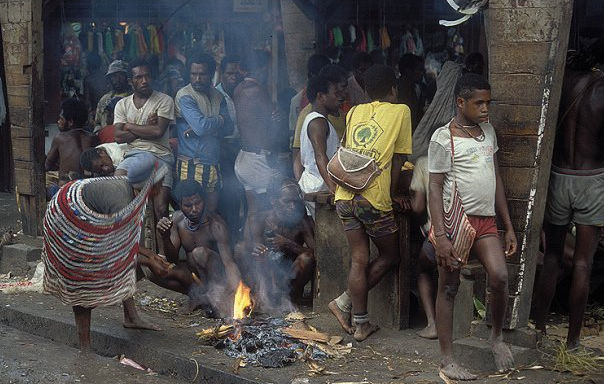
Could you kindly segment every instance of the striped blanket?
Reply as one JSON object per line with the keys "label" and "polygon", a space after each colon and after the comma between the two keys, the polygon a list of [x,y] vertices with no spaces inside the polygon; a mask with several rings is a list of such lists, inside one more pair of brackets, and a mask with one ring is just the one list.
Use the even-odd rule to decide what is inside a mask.
{"label": "striped blanket", "polygon": [[133,295],[135,290],[136,276],[136,258],[145,207],[151,187],[152,176],[139,194],[122,210],[114,214],[101,214],[93,211],[83,202],[82,193],[85,186],[106,178],[95,178],[72,181],[61,188],[50,202],[44,219],[43,228],[44,241],[42,257],[45,266],[44,283],[44,291],[57,297],[64,303],[71,306],[96,307],[115,304]]}

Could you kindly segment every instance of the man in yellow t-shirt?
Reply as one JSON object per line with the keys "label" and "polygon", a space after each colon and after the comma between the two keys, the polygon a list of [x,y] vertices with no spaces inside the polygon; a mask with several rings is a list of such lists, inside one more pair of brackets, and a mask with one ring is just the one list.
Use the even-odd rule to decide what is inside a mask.
{"label": "man in yellow t-shirt", "polygon": [[[380,327],[370,323],[367,311],[367,301],[368,291],[379,282],[386,272],[399,263],[399,251],[398,228],[392,209],[392,197],[396,191],[401,168],[407,155],[411,154],[412,150],[410,109],[404,104],[393,104],[397,101],[396,80],[394,69],[383,65],[374,65],[364,73],[366,89],[372,101],[367,104],[361,104],[352,108],[347,115],[345,147],[374,158],[383,172],[359,195],[338,185],[335,195],[336,210],[343,224],[349,246],[352,261],[348,279],[348,290],[328,304],[329,308],[347,332],[352,333],[357,341],[362,341]],[[378,248],[379,256],[369,263],[369,237]],[[353,323],[351,327],[349,318],[351,311]]]}

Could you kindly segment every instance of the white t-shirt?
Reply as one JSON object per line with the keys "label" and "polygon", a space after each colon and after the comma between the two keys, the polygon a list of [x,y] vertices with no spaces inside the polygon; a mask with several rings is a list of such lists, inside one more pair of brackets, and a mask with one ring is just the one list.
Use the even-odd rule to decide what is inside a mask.
{"label": "white t-shirt", "polygon": [[498,149],[495,131],[491,123],[483,123],[479,124],[485,136],[484,140],[480,142],[472,138],[454,137],[454,157],[453,174],[451,170],[451,148],[449,124],[436,130],[432,136],[429,146],[428,155],[429,173],[446,173],[443,188],[443,203],[446,208],[450,203],[451,190],[454,172],[457,186],[466,214],[480,216],[495,216],[495,199],[496,181],[494,163],[494,156]]}
{"label": "white t-shirt", "polygon": [[329,159],[336,153],[339,143],[338,135],[333,125],[321,114],[317,112],[310,112],[305,119],[302,127],[300,139],[300,150],[301,160],[304,170],[299,182],[300,187],[303,192],[308,193],[323,191],[327,191],[328,189],[317,167],[315,156],[315,152],[308,134],[308,127],[310,122],[318,118],[325,119],[328,123],[329,128],[326,145],[326,154]]}
{"label": "white t-shirt", "polygon": [[410,185],[410,190],[414,191],[415,194],[424,195],[426,202],[427,221],[421,226],[425,234],[428,234],[431,224],[431,219],[429,211],[429,183],[428,160],[428,156],[419,157],[414,164],[413,170],[413,174]]}
{"label": "white t-shirt", "polygon": [[[141,108],[137,108],[134,104],[133,99],[134,95],[127,96],[120,100],[117,104],[114,111],[114,124],[123,123],[131,123],[139,125],[146,125],[148,119],[151,114],[156,113],[160,117],[173,121],[174,119],[174,104],[173,99],[169,96],[160,92],[154,91]],[[163,136],[157,139],[141,139],[139,138],[128,144],[128,150],[140,150],[150,152],[158,156],[172,155],[169,143],[169,133],[167,128]]]}

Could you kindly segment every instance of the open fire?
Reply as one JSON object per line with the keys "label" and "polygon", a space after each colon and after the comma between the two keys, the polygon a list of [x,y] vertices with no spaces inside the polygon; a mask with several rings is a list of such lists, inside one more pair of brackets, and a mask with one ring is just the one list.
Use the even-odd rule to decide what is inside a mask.
{"label": "open fire", "polygon": [[233,314],[233,319],[240,320],[250,316],[254,305],[251,294],[251,289],[242,282],[244,281],[240,281],[234,297]]}

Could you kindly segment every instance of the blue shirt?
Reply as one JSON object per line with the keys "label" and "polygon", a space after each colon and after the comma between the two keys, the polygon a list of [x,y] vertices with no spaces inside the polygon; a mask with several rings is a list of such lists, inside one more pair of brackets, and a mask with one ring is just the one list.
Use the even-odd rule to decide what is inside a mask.
{"label": "blue shirt", "polygon": [[[232,133],[233,129],[233,123],[229,115],[226,102],[223,98],[220,107],[220,114],[225,122],[223,124],[219,116],[207,117],[202,114],[195,100],[190,96],[185,95],[180,100],[179,106],[181,117],[176,120],[177,133],[178,137],[178,153],[185,156],[197,159],[203,164],[210,165],[215,165],[219,164],[221,141],[223,137]],[[193,129],[189,136],[185,136],[184,132],[189,129]]]}

